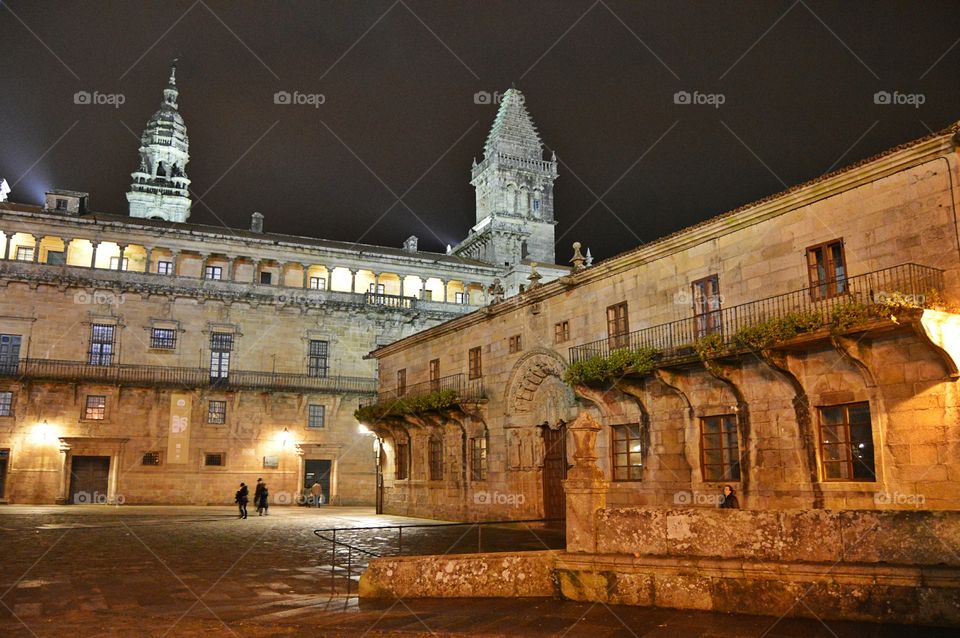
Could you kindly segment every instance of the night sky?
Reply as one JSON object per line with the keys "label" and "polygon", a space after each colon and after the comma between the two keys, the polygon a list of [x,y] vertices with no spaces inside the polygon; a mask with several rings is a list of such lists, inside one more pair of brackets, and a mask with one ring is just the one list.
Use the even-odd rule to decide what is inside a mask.
{"label": "night sky", "polygon": [[[37,204],[50,186],[89,191],[94,210],[123,214],[142,127],[159,105],[171,58],[179,57],[180,108],[190,135],[193,222],[247,228],[252,211],[263,212],[268,230],[394,246],[416,233],[422,249],[438,250],[463,238],[475,219],[470,159],[479,157],[497,105],[475,102],[475,93],[503,91],[513,83],[524,95],[546,145],[561,161],[556,188],[558,259],[565,263],[574,239],[588,245],[597,259],[609,256],[944,127],[960,118],[960,51],[956,2],[670,2],[505,0],[435,1],[62,1],[15,0],[0,3],[0,123],[0,173],[14,188],[10,200]],[[276,91],[325,96],[321,106],[273,103]],[[122,106],[73,103],[76,91],[124,96]],[[715,104],[675,104],[678,90]],[[885,91],[902,104],[875,104],[876,92]]]}

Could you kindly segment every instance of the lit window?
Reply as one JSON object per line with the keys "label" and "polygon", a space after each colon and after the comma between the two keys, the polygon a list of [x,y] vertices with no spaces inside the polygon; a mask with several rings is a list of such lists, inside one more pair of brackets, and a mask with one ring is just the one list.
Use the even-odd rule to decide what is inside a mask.
{"label": "lit window", "polygon": [[308,428],[325,428],[325,405],[310,404],[308,407]]}
{"label": "lit window", "polygon": [[153,328],[151,334],[151,342],[150,347],[156,349],[174,350],[176,346],[176,330],[165,328]]}
{"label": "lit window", "polygon": [[463,304],[466,303],[466,293],[462,292],[456,292],[455,295],[455,302],[459,304]]}
{"label": "lit window", "polygon": [[93,324],[91,327],[91,337],[88,364],[98,366],[108,366],[112,364],[113,344],[114,340],[115,326],[106,324]]}
{"label": "lit window", "polygon": [[[120,257],[110,257],[110,270],[117,270],[120,263]],[[129,262],[129,258],[124,258],[123,261],[121,270],[125,271],[128,270]]]}
{"label": "lit window", "polygon": [[487,436],[475,437],[470,439],[470,456],[471,476],[472,480],[479,481],[486,480],[487,474]]}
{"label": "lit window", "polygon": [[86,400],[84,414],[84,420],[105,420],[106,396],[102,395],[87,395]]}
{"label": "lit window", "polygon": [[329,345],[328,341],[322,340],[310,340],[308,348],[308,375],[312,377],[326,377],[328,374],[328,365]]}
{"label": "lit window", "polygon": [[615,481],[636,481],[642,479],[642,453],[641,428],[639,424],[612,426],[613,444],[613,466],[614,470],[613,477]]}
{"label": "lit window", "polygon": [[218,266],[206,266],[205,271],[205,279],[212,280],[222,280],[222,267]]}
{"label": "lit window", "polygon": [[225,425],[226,419],[226,414],[227,406],[226,401],[216,401],[212,400],[208,402],[207,424]]}
{"label": "lit window", "polygon": [[20,261],[33,261],[34,253],[34,247],[21,247],[23,246],[17,248],[16,255],[16,259]]}
{"label": "lit window", "polygon": [[326,290],[326,279],[322,277],[310,277],[309,284],[310,289],[319,290]]}
{"label": "lit window", "polygon": [[157,273],[163,275],[173,275],[173,262],[169,261],[158,261],[157,266]]}
{"label": "lit window", "polygon": [[12,416],[13,414],[12,410],[13,400],[13,392],[7,391],[2,391],[0,394],[0,416]]}

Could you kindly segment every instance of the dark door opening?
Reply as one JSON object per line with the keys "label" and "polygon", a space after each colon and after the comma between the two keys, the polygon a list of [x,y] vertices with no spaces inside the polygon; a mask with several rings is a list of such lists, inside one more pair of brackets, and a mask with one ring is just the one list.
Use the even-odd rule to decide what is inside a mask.
{"label": "dark door opening", "polygon": [[[328,460],[304,460],[304,486],[308,499],[308,504],[314,505],[329,504],[330,500],[330,477],[332,461]],[[319,491],[314,488],[314,483],[320,486]],[[320,499],[315,498],[319,492]]]}
{"label": "dark door opening", "polygon": [[543,485],[544,519],[565,519],[565,495],[562,482],[566,478],[567,468],[565,441],[566,426],[562,424],[556,431],[545,425],[541,427],[544,442]]}
{"label": "dark door opening", "polygon": [[9,449],[0,449],[0,499],[5,499],[5,481],[8,468],[9,456]]}
{"label": "dark door opening", "polygon": [[72,458],[71,473],[70,503],[77,504],[89,504],[106,503],[108,496],[108,483],[110,460],[110,456],[76,456]]}

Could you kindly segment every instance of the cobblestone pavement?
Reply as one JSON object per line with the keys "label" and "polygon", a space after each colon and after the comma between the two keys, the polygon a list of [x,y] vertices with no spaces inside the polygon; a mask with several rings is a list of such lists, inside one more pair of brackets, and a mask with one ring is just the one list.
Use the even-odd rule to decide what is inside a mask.
{"label": "cobblestone pavement", "polygon": [[[3,550],[3,567],[0,571],[0,637],[172,636],[400,636],[461,635],[484,636],[642,636],[646,637],[851,636],[954,636],[951,631],[815,621],[584,604],[542,599],[478,600],[418,600],[361,602],[345,595],[347,581],[343,574],[333,580],[336,591],[331,592],[330,547],[312,533],[318,528],[408,524],[431,521],[376,515],[364,508],[272,508],[270,517],[236,520],[232,508],[218,507],[0,506],[0,546]],[[404,534],[404,547],[417,553],[446,551],[458,539],[457,552],[477,542],[474,529],[449,528]],[[555,533],[537,529],[537,535],[515,530],[483,530],[483,550],[554,546],[561,538]],[[390,551],[396,538],[387,530],[350,537],[379,553]]]}

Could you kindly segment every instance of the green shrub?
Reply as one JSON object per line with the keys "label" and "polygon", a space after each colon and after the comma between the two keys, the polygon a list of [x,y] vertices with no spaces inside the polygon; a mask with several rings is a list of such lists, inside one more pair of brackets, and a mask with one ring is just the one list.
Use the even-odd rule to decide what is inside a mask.
{"label": "green shrub", "polygon": [[870,318],[870,312],[868,307],[863,304],[856,302],[849,302],[834,307],[831,311],[831,322],[835,331],[842,332],[847,330],[857,325],[865,323]]}
{"label": "green shrub", "polygon": [[637,350],[620,349],[613,352],[608,357],[596,356],[581,362],[577,362],[570,364],[564,374],[564,380],[571,385],[598,385],[612,381],[627,374],[640,375],[649,374],[654,368],[659,355],[658,351],[652,348],[641,348]]}
{"label": "green shrub", "polygon": [[361,407],[354,411],[354,416],[359,422],[370,424],[387,417],[400,416],[440,410],[454,406],[458,403],[458,393],[454,390],[444,390],[422,395],[395,399]]}
{"label": "green shrub", "polygon": [[710,359],[720,356],[726,349],[726,345],[722,334],[718,333],[713,333],[700,338],[693,346],[701,360],[705,362]]}

